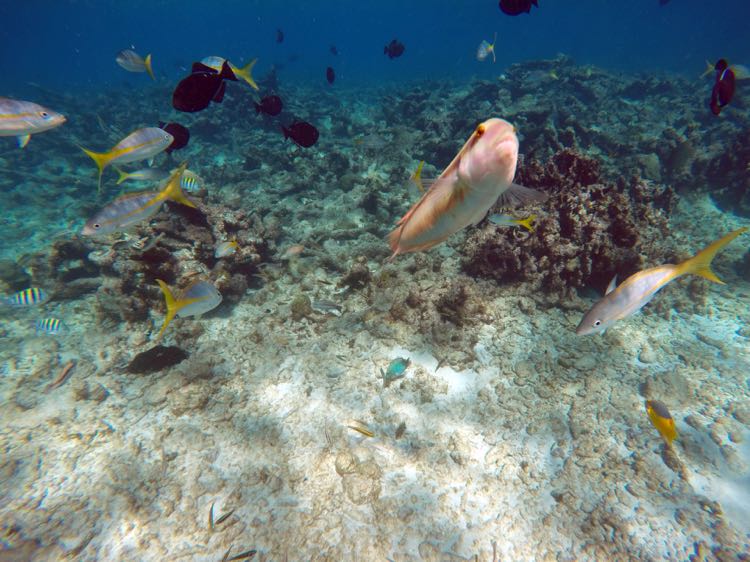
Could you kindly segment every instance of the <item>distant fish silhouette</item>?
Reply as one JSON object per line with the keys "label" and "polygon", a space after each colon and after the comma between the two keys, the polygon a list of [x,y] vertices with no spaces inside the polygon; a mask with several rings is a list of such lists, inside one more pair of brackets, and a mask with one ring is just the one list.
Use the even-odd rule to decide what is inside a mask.
{"label": "distant fish silhouette", "polygon": [[538,0],[499,0],[499,6],[500,10],[507,15],[514,16],[524,13],[529,13],[532,5],[538,7]]}
{"label": "distant fish silhouette", "polygon": [[276,32],[276,42],[278,43],[282,43],[284,40],[284,33],[281,29],[277,29]]}
{"label": "distant fish silhouette", "polygon": [[290,138],[299,146],[306,148],[313,146],[317,142],[319,135],[318,130],[312,125],[306,122],[295,122],[287,128],[282,126],[282,128],[285,138]]}
{"label": "distant fish silhouette", "polygon": [[276,116],[281,112],[283,105],[281,98],[275,95],[271,95],[263,98],[259,103],[255,103],[256,114],[263,113],[272,116]]}
{"label": "distant fish silhouette", "polygon": [[395,38],[391,42],[384,47],[384,53],[391,59],[398,58],[403,54],[405,50],[405,46]]}
{"label": "distant fish silhouette", "polygon": [[335,80],[335,72],[333,68],[329,66],[326,71],[326,78],[329,84],[333,84]]}

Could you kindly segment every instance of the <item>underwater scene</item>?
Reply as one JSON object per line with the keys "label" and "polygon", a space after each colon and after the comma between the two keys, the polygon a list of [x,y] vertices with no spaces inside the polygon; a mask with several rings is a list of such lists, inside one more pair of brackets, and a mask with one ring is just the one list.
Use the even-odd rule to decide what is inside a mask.
{"label": "underwater scene", "polygon": [[319,1],[30,0],[0,3],[0,531],[0,562],[19,561],[616,561],[750,561],[750,9],[748,0],[507,0]]}

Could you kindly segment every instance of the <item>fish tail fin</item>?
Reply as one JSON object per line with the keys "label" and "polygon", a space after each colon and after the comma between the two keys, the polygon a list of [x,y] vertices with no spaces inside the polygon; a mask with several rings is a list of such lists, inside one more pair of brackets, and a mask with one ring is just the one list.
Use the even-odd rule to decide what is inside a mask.
{"label": "fish tail fin", "polygon": [[534,232],[535,230],[533,226],[533,223],[538,216],[534,214],[532,214],[525,219],[519,220],[518,223],[521,226],[525,228],[530,232]]}
{"label": "fish tail fin", "polygon": [[118,181],[117,179],[116,185],[119,185],[125,181],[130,177],[130,173],[123,170],[118,167],[114,166],[114,169],[118,172],[119,176]]}
{"label": "fish tail fin", "polygon": [[715,71],[714,64],[713,64],[707,60],[706,61],[706,67],[704,71],[701,75],[701,78],[705,78],[705,77],[710,75]]}
{"label": "fish tail fin", "polygon": [[93,159],[97,166],[99,172],[97,193],[101,192],[102,175],[104,170],[110,161],[110,153],[98,153],[87,149],[83,147],[80,147],[89,157]]}
{"label": "fish tail fin", "polygon": [[148,73],[152,80],[155,80],[155,76],[153,72],[152,65],[152,56],[153,55],[149,54],[145,57],[144,61],[146,69]]}
{"label": "fish tail fin", "polygon": [[164,320],[156,339],[161,338],[166,329],[181,307],[179,306],[179,302],[174,297],[171,291],[166,283],[160,279],[156,279],[163,294],[165,299],[166,311]]}
{"label": "fish tail fin", "polygon": [[235,74],[240,77],[254,89],[259,91],[259,88],[252,76],[252,72],[253,68],[257,61],[257,57],[243,67],[234,69]]}
{"label": "fish tail fin", "polygon": [[710,265],[717,253],[725,246],[734,239],[748,230],[748,227],[743,227],[730,233],[711,244],[693,257],[676,266],[677,270],[677,275],[682,275],[689,274],[696,275],[717,283],[724,284],[711,269]]}
{"label": "fish tail fin", "polygon": [[174,172],[167,181],[166,185],[161,194],[162,199],[168,199],[189,207],[196,208],[195,204],[187,198],[181,188],[181,182],[182,176],[187,167],[187,162],[183,162]]}
{"label": "fish tail fin", "polygon": [[413,181],[420,191],[420,192],[424,193],[425,189],[421,178],[421,174],[425,161],[421,160],[419,163],[416,170],[413,174],[410,179]]}

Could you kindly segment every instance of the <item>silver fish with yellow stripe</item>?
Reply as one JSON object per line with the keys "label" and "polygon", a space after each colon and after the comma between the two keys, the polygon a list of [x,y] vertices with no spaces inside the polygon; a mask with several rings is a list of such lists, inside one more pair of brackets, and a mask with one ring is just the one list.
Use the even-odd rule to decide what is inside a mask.
{"label": "silver fish with yellow stripe", "polygon": [[29,306],[34,306],[44,304],[48,299],[48,295],[42,288],[32,287],[20,291],[14,294],[9,296],[4,299],[5,304],[22,307]]}
{"label": "silver fish with yellow stripe", "polygon": [[101,190],[102,175],[105,168],[113,164],[120,164],[150,159],[162,152],[171,145],[174,139],[172,135],[162,129],[155,127],[148,127],[136,130],[128,135],[107,152],[99,153],[80,147],[87,155],[93,159],[99,169],[98,191]]}
{"label": "silver fish with yellow stripe", "polygon": [[213,55],[206,57],[201,60],[201,63],[219,72],[221,72],[224,62],[227,62],[233,73],[244,81],[254,89],[259,91],[259,88],[252,76],[252,70],[257,61],[257,58],[251,60],[248,64],[243,67],[238,67],[222,57]]}
{"label": "silver fish with yellow stripe", "polygon": [[0,136],[13,136],[17,137],[19,147],[24,148],[30,139],[30,135],[43,132],[59,126],[65,123],[66,119],[63,115],[32,102],[0,97]]}
{"label": "silver fish with yellow stripe", "polygon": [[620,286],[615,287],[615,278],[610,284],[603,298],[586,313],[576,329],[576,335],[587,335],[602,332],[619,320],[626,318],[636,313],[650,301],[658,291],[670,282],[684,275],[696,275],[717,283],[724,284],[710,268],[710,264],[717,253],[730,242],[743,233],[747,231],[749,227],[743,227],[714,242],[693,257],[677,265],[667,264],[641,271],[630,276]]}
{"label": "silver fish with yellow stripe", "polygon": [[82,230],[82,234],[87,236],[102,235],[124,230],[137,223],[147,220],[155,214],[166,200],[171,200],[187,206],[195,208],[195,204],[186,197],[180,187],[182,175],[188,164],[183,162],[175,171],[166,182],[164,188],[160,191],[151,191],[130,193],[117,198],[98,213],[85,224]]}

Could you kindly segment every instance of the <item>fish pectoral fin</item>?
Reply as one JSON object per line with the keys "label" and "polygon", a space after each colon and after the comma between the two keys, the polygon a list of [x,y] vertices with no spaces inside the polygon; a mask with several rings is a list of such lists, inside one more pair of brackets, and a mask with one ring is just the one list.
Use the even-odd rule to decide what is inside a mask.
{"label": "fish pectoral fin", "polygon": [[29,141],[31,137],[30,133],[25,135],[21,135],[17,136],[17,140],[19,148],[25,148]]}
{"label": "fish pectoral fin", "polygon": [[605,291],[605,296],[609,294],[616,289],[617,283],[617,276],[615,273],[615,275],[612,279],[608,285],[607,289]]}
{"label": "fish pectoral fin", "polygon": [[512,183],[510,187],[499,196],[499,201],[503,207],[517,207],[545,201],[548,197],[548,195],[537,190],[525,187],[518,184]]}

